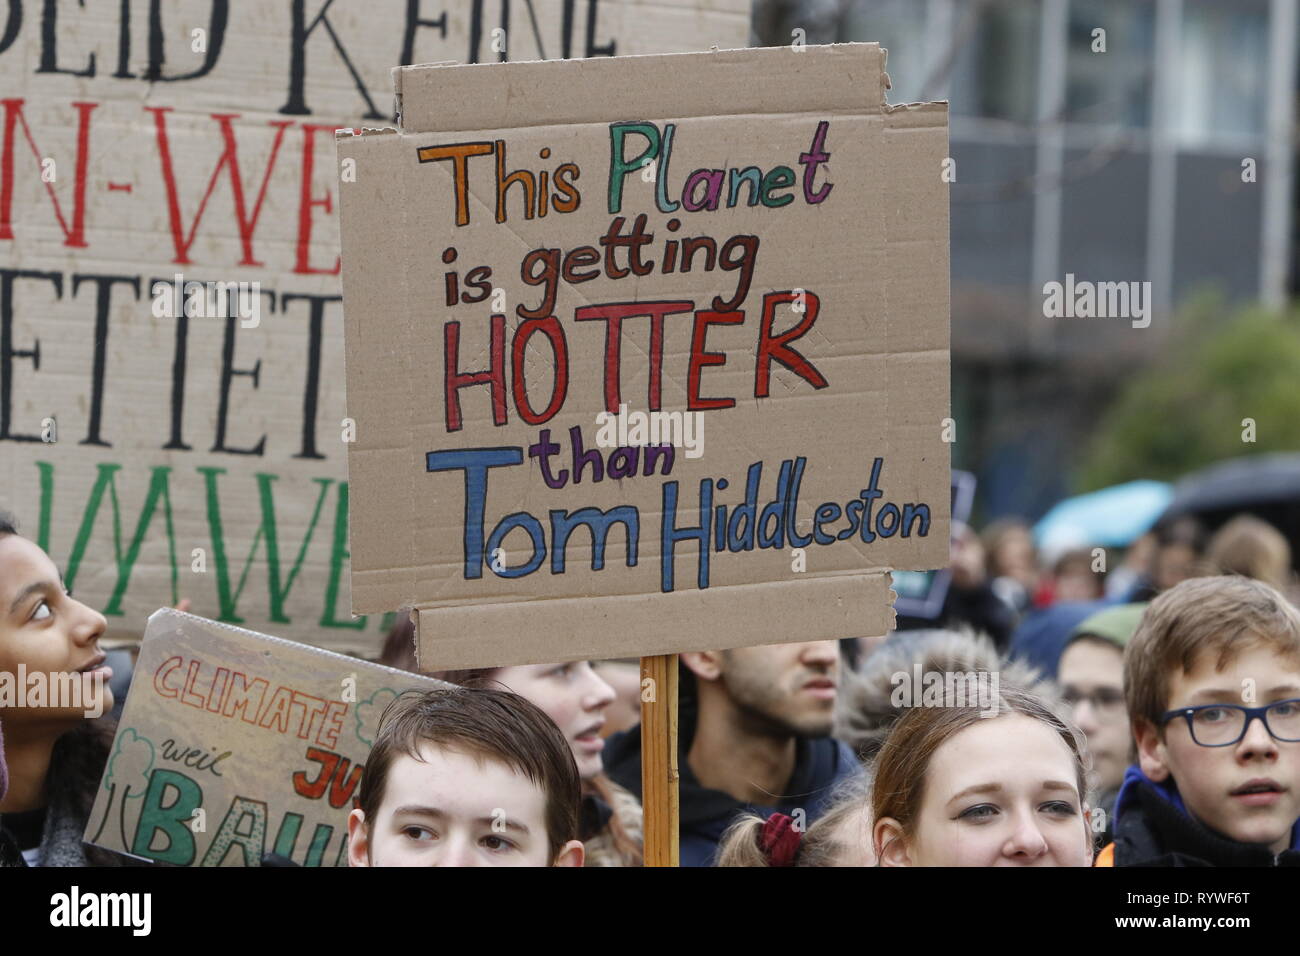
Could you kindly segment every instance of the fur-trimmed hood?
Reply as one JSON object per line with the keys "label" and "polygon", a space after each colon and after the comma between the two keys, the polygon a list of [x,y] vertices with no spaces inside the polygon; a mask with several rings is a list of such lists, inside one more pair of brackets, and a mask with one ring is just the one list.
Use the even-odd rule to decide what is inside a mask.
{"label": "fur-trimmed hood", "polygon": [[918,663],[922,672],[997,672],[999,683],[1013,685],[1045,699],[1054,710],[1061,711],[1058,689],[1036,670],[1020,662],[1002,662],[991,639],[970,632],[938,629],[897,631],[864,660],[857,671],[844,670],[837,704],[835,736],[849,746],[865,764],[873,760],[902,710],[891,703],[900,673],[910,679]]}

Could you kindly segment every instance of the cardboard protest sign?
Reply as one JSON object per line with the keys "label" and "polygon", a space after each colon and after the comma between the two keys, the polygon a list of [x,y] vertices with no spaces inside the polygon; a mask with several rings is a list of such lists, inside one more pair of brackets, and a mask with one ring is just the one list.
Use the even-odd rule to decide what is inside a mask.
{"label": "cardboard protest sign", "polygon": [[187,596],[207,616],[341,649],[372,651],[384,619],[350,619],[344,410],[336,173],[329,141],[337,127],[392,122],[391,68],[397,64],[661,52],[747,43],[750,0],[680,0],[666,5],[627,0],[281,0],[260,2],[130,0],[92,3],[9,3],[0,7],[0,504],[57,560],[77,594],[134,637],[149,611]]}
{"label": "cardboard protest sign", "polygon": [[948,316],[947,105],[888,106],[883,51],[873,43],[563,62],[415,67],[395,71],[402,127],[339,136],[342,237],[348,408],[358,427],[349,455],[353,611],[417,605],[422,669],[620,656],[885,633],[892,623],[887,569],[941,567],[948,557]]}
{"label": "cardboard protest sign", "polygon": [[264,854],[274,852],[307,866],[346,865],[346,823],[383,708],[404,690],[447,686],[442,682],[169,610],[160,610],[150,617],[109,761],[84,835],[88,842],[137,857],[186,866],[259,865]]}

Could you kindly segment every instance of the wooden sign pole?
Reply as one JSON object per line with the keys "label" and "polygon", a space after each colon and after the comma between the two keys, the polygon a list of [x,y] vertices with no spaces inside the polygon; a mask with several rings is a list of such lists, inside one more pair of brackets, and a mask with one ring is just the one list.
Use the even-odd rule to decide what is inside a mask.
{"label": "wooden sign pole", "polygon": [[644,819],[644,866],[675,867],[679,865],[679,803],[677,745],[678,735],[678,655],[671,654],[641,657],[641,688],[642,799]]}

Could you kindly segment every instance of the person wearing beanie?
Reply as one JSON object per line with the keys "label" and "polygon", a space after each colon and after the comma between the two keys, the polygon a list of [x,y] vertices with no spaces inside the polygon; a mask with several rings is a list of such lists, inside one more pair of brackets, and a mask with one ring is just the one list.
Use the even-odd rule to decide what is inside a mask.
{"label": "person wearing beanie", "polygon": [[1103,814],[1102,846],[1111,840],[1114,804],[1127,766],[1132,762],[1133,748],[1123,688],[1123,655],[1125,647],[1135,632],[1146,607],[1144,603],[1109,606],[1088,616],[1072,630],[1060,660],[1058,678],[1064,700],[1071,709],[1073,721],[1085,735],[1092,764],[1093,784],[1097,794],[1093,806]]}

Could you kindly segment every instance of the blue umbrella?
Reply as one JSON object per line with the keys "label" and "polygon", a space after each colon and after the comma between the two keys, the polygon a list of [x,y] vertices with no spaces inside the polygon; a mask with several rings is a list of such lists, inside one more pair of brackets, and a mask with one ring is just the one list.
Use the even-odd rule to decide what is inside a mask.
{"label": "blue umbrella", "polygon": [[1172,498],[1172,487],[1163,481],[1138,480],[1066,499],[1053,506],[1034,528],[1035,542],[1041,550],[1058,553],[1074,547],[1093,546],[1127,546],[1152,527]]}

